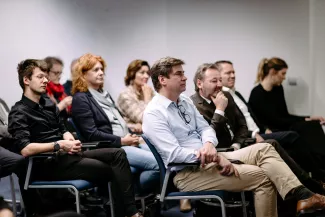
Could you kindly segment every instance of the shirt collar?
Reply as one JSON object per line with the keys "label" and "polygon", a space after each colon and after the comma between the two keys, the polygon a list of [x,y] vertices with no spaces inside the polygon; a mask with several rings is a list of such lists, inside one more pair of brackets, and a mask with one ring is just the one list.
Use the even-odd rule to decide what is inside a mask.
{"label": "shirt collar", "polygon": [[[159,101],[166,109],[173,103],[175,103],[166,97],[158,93],[157,94],[157,98],[158,96]],[[183,95],[181,94],[178,99],[178,103],[184,101],[185,99]]]}
{"label": "shirt collar", "polygon": [[230,93],[234,94],[235,92],[235,87],[231,89],[227,87],[223,86],[222,89],[224,91],[230,92]]}
{"label": "shirt collar", "polygon": [[201,98],[203,98],[209,105],[211,102],[212,101],[206,98],[200,94]]}
{"label": "shirt collar", "polygon": [[42,94],[40,98],[39,104],[33,101],[24,95],[22,95],[22,99],[21,99],[24,104],[33,109],[38,108],[40,104],[41,105],[44,106],[45,104],[45,100]]}

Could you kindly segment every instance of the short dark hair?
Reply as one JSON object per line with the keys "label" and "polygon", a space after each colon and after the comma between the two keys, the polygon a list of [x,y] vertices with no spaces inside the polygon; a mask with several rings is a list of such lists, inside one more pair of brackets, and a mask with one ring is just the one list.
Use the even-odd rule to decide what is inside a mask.
{"label": "short dark hair", "polygon": [[126,86],[130,85],[131,81],[133,81],[135,78],[136,73],[140,70],[142,66],[147,66],[150,70],[150,67],[147,61],[136,59],[138,60],[134,60],[129,64],[127,69],[127,73],[124,79],[125,83]]}
{"label": "short dark hair", "polygon": [[202,80],[204,79],[206,70],[211,69],[215,69],[219,71],[219,70],[216,64],[212,63],[203,63],[205,64],[201,64],[198,68],[193,79],[193,80],[195,87],[195,91],[198,92],[199,90],[199,89],[197,85],[197,80],[200,79],[198,80]]}
{"label": "short dark hair", "polygon": [[23,90],[24,90],[25,85],[24,84],[24,77],[26,77],[29,79],[31,79],[31,77],[35,68],[40,68],[41,71],[48,73],[49,71],[48,65],[47,64],[44,60],[32,59],[27,59],[20,62],[17,67],[19,82],[19,83]]}
{"label": "short dark hair", "polygon": [[172,67],[178,65],[182,65],[186,63],[183,60],[171,57],[165,57],[160,59],[155,62],[150,70],[149,75],[150,73],[153,84],[154,87],[157,92],[161,89],[161,85],[158,78],[159,76],[163,76],[167,78],[169,78],[169,76],[171,72]]}
{"label": "short dark hair", "polygon": [[49,71],[53,66],[54,64],[58,64],[62,66],[64,66],[64,64],[62,60],[63,59],[61,59],[57,57],[49,56],[44,59],[44,60],[47,64],[49,68]]}

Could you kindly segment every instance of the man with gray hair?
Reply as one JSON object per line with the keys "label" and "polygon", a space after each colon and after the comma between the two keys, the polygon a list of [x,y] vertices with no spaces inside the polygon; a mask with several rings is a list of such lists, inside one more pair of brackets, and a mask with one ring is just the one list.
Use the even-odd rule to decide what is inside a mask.
{"label": "man with gray hair", "polygon": [[[169,163],[187,163],[199,161],[201,165],[194,169],[189,167],[177,168],[177,172],[173,182],[180,191],[226,190],[231,191],[253,191],[255,196],[255,208],[257,217],[277,217],[276,190],[278,190],[283,199],[291,195],[298,200],[297,213],[308,211],[312,212],[318,209],[325,209],[325,197],[312,192],[302,185],[272,146],[266,143],[257,144],[232,152],[218,153],[216,149],[218,142],[215,133],[195,107],[189,98],[181,94],[186,88],[186,77],[182,66],[184,62],[182,60],[170,57],[164,57],[155,62],[150,71],[155,90],[158,92],[145,109],[143,120],[143,132],[154,145],[161,156],[166,167]],[[228,159],[237,159],[244,164],[233,164]],[[220,73],[215,69],[207,69],[207,73]],[[216,78],[214,82],[221,82],[220,78]]]}
{"label": "man with gray hair", "polygon": [[[246,120],[242,112],[238,107],[231,94],[227,91],[223,91],[223,88],[221,80],[221,73],[216,71],[220,69],[214,64],[205,63],[199,66],[194,77],[194,81],[196,93],[191,96],[191,98],[194,104],[205,119],[215,131],[219,142],[218,147],[232,147],[236,150],[247,146],[253,144],[262,142],[271,144],[276,150],[284,161],[303,184],[313,191],[321,194],[325,194],[324,188],[321,183],[311,178],[289,155],[283,147],[292,147],[299,144],[299,135],[295,133],[291,134],[290,132],[282,132],[279,138],[283,138],[278,141],[276,136],[271,136],[273,133],[266,139],[257,140],[250,137],[246,124]],[[307,171],[317,171],[317,166],[308,169]],[[304,166],[311,163],[313,161],[304,163]]]}

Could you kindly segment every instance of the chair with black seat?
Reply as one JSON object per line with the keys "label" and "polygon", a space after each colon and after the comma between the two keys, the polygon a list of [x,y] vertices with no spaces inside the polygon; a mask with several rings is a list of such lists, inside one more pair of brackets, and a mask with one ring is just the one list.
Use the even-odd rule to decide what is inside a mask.
{"label": "chair with black seat", "polygon": [[[31,177],[33,164],[34,159],[39,158],[45,158],[54,157],[55,153],[41,153],[43,154],[39,154],[31,156],[27,159],[29,160],[28,165],[26,177],[24,185],[24,190],[31,189],[40,189],[44,188],[49,189],[53,188],[54,189],[59,189],[61,188],[73,190],[72,191],[75,196],[76,202],[76,212],[80,214],[80,191],[82,191],[90,189],[95,187],[93,184],[85,180],[76,180],[54,181],[49,181],[35,180],[31,181]],[[106,204],[110,206],[111,216],[114,217],[113,199],[111,191],[111,184],[109,181],[108,186],[108,190],[110,201]],[[87,148],[96,148],[98,145],[98,143],[83,143],[83,146]]]}
{"label": "chair with black seat", "polygon": [[[173,185],[172,180],[173,171],[172,169],[177,166],[198,166],[200,162],[192,163],[170,163],[166,169],[163,161],[160,155],[157,151],[155,147],[145,135],[142,135],[142,137],[154,155],[158,163],[160,171],[160,187],[161,191],[160,196],[160,202],[162,203],[166,200],[195,199],[193,200],[204,199],[215,199],[219,201],[221,209],[222,217],[226,217],[226,206],[223,198],[226,192],[222,190],[207,191],[189,192],[179,192],[177,188]],[[247,204],[245,198],[244,192],[241,192],[241,200],[242,198],[241,204],[237,205],[242,207],[243,215],[245,217],[247,217],[247,212],[246,208]],[[230,149],[220,149],[219,152],[230,151]]]}

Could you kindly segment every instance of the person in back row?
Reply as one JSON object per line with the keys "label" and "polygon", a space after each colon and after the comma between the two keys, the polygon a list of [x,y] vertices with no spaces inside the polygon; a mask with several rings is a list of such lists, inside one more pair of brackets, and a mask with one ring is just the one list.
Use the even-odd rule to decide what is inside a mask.
{"label": "person in back row", "polygon": [[[81,179],[89,181],[107,189],[107,182],[112,181],[115,187],[114,199],[123,203],[125,212],[121,216],[135,217],[142,216],[136,209],[132,182],[130,167],[124,150],[119,148],[106,148],[98,150],[81,151],[82,145],[79,140],[75,140],[71,133],[67,131],[59,116],[59,109],[46,95],[46,90],[49,80],[48,71],[48,67],[45,61],[33,59],[26,59],[18,64],[18,73],[19,83],[23,90],[22,98],[12,108],[9,115],[9,122],[8,131],[12,136],[14,141],[14,145],[18,149],[18,153],[26,157],[46,152],[57,152],[56,158],[41,158],[34,162],[32,174],[32,178],[38,180],[66,180]],[[39,204],[33,193],[28,190],[24,191],[24,175],[22,172],[19,178],[20,186],[25,205],[27,216],[32,216]]]}
{"label": "person in back row", "polygon": [[[122,91],[118,98],[117,103],[127,123],[129,128],[134,132],[138,133],[142,133],[142,124],[143,114],[146,107],[149,102],[150,102],[154,95],[154,91],[147,83],[149,79],[149,75],[148,73],[150,69],[148,62],[141,60],[133,60],[129,65],[127,69],[127,74],[125,78],[125,83],[127,87],[124,91]],[[192,210],[190,200],[184,199],[180,201],[180,209],[183,213]]]}
{"label": "person in back row", "polygon": [[[255,208],[257,217],[277,217],[276,189],[283,199],[293,195],[297,200],[297,213],[309,211],[310,212],[325,208],[325,197],[314,193],[303,186],[271,145],[264,143],[257,144],[232,152],[218,153],[216,149],[218,142],[215,132],[207,123],[188,97],[180,94],[186,90],[186,77],[182,66],[184,62],[182,60],[170,57],[164,57],[155,62],[150,71],[151,76],[155,89],[158,93],[148,105],[144,113],[143,122],[143,132],[153,144],[162,158],[166,167],[169,163],[200,162],[202,166],[179,168],[173,182],[180,191],[224,190],[229,191],[254,191]],[[233,164],[227,159],[235,159],[243,162],[244,164]]]}
{"label": "person in back row", "polygon": [[323,180],[325,177],[325,171],[321,166],[320,168],[321,163],[315,156],[308,148],[310,142],[305,140],[297,133],[293,131],[279,131],[273,132],[265,126],[259,121],[247,102],[245,100],[241,94],[235,89],[235,85],[236,77],[234,68],[232,63],[229,61],[222,60],[224,61],[217,61],[216,63],[219,70],[221,74],[223,89],[224,90],[229,92],[233,98],[237,106],[240,110],[244,116],[248,127],[248,132],[247,137],[256,138],[257,143],[263,139],[274,139],[278,141],[284,149],[288,151],[290,155],[294,158],[296,162],[300,165],[307,171],[312,172],[313,177],[319,180]]}
{"label": "person in back row", "polygon": [[76,64],[78,61],[78,59],[74,59],[74,61],[73,59],[70,65],[70,77],[71,75],[70,79],[69,79],[63,84],[64,90],[66,94],[66,95],[71,96],[72,82],[73,73],[75,69]]}
{"label": "person in back row", "polygon": [[157,188],[159,181],[159,169],[158,164],[148,146],[144,143],[140,144],[140,137],[134,134],[130,134],[127,125],[115,104],[109,93],[103,89],[106,64],[102,57],[87,53],[79,58],[72,81],[73,83],[72,92],[74,95],[72,105],[72,117],[77,127],[86,141],[108,141],[118,145],[124,149],[131,166],[141,171],[140,176],[140,186],[142,191],[150,191]]}
{"label": "person in back row", "polygon": [[142,121],[144,109],[154,96],[154,92],[152,88],[147,84],[149,77],[148,72],[150,68],[149,64],[143,60],[133,60],[129,65],[127,69],[127,74],[125,77],[125,84],[127,88],[121,92],[117,100],[117,104],[123,115],[127,123],[129,128],[134,132],[138,133],[142,133]]}
{"label": "person in back row", "polygon": [[[271,144],[294,173],[303,184],[315,192],[325,195],[325,191],[321,183],[314,180],[295,162],[281,146],[294,146],[298,145],[299,135],[294,132],[283,132],[279,138],[279,143],[275,140],[277,137],[269,136],[269,140],[259,139],[259,140],[250,138],[249,136],[245,118],[240,110],[237,106],[233,98],[230,93],[226,91],[222,91],[222,78],[220,70],[222,70],[216,64],[210,63],[206,63],[199,66],[195,74],[194,79],[196,93],[190,97],[194,104],[205,119],[216,132],[216,135],[218,139],[218,147],[232,147],[236,150],[243,148],[249,145],[262,142]],[[307,160],[313,160],[312,155],[308,155],[307,151],[304,165],[309,169],[306,171],[314,171],[325,177],[325,171],[324,174],[317,170],[317,164],[313,165]],[[316,168],[311,167],[316,165]]]}
{"label": "person in back row", "polygon": [[[249,99],[249,105],[256,116],[259,122],[265,126],[273,132],[293,130],[297,132],[302,137],[304,141],[308,142],[308,146],[309,150],[316,154],[322,156],[319,158],[324,158],[325,154],[325,134],[320,124],[325,124],[324,118],[319,116],[298,116],[289,114],[286,103],[282,83],[285,80],[288,67],[287,63],[279,58],[275,57],[270,59],[262,59],[259,65],[256,83],[258,83],[251,92]],[[324,165],[323,160],[321,165]]]}
{"label": "person in back row", "polygon": [[64,64],[62,60],[56,57],[51,57],[49,56],[44,59],[47,64],[49,68],[49,81],[47,87],[47,94],[51,100],[55,103],[61,112],[60,113],[61,117],[65,120],[68,116],[70,111],[72,101],[72,97],[67,95],[64,90],[64,88],[62,84],[60,84],[60,81]]}

